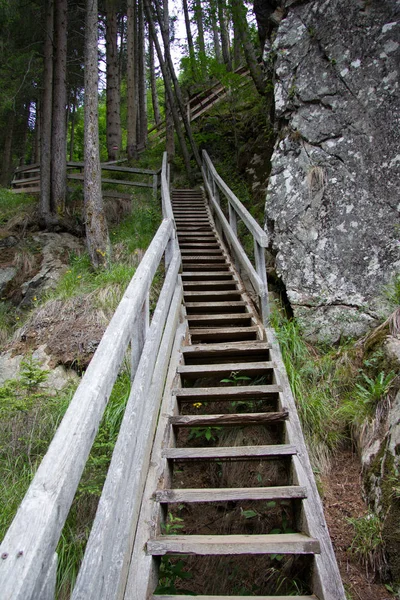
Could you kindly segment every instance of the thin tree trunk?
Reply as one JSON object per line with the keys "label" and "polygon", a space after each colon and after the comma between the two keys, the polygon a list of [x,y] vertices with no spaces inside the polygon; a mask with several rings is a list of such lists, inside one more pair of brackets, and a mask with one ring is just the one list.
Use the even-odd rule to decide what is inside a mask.
{"label": "thin tree trunk", "polygon": [[50,223],[51,207],[51,143],[52,137],[51,133],[52,123],[52,106],[53,84],[53,46],[54,24],[54,0],[48,0],[46,8],[46,24],[44,48],[43,89],[41,107],[41,127],[40,150],[40,197],[39,210],[40,216],[46,225]]}
{"label": "thin tree trunk", "polygon": [[137,159],[137,104],[136,100],[135,55],[136,8],[136,0],[128,0],[127,5],[127,153],[128,159]]}
{"label": "thin tree trunk", "polygon": [[194,5],[195,15],[198,31],[199,58],[202,72],[204,74],[206,67],[206,54],[204,32],[203,17],[203,13],[200,0],[195,0]]}
{"label": "thin tree trunk", "polygon": [[260,95],[264,96],[266,91],[266,77],[257,59],[253,43],[250,38],[246,15],[247,11],[242,1],[243,0],[232,0],[232,17],[242,45],[249,70],[257,90]]}
{"label": "thin tree trunk", "polygon": [[35,135],[34,148],[33,163],[40,163],[40,145],[41,133],[42,109],[40,99],[37,99],[36,104],[35,120],[35,124],[34,135]]}
{"label": "thin tree trunk", "polygon": [[106,100],[106,113],[107,111],[106,123],[107,135],[106,133],[108,159],[111,161],[118,159],[121,146],[120,100],[119,65],[119,59],[117,41],[117,10],[115,0],[106,0]]}
{"label": "thin tree trunk", "polygon": [[75,126],[76,107],[77,101],[77,88],[74,89],[74,94],[73,98],[71,115],[70,122],[71,123],[70,128],[71,126],[70,133],[70,140],[69,157],[70,161],[73,161],[74,151]]}
{"label": "thin tree trunk", "polygon": [[98,126],[98,7],[97,0],[86,0],[85,66],[84,139],[84,205],[86,240],[88,250],[92,264],[96,268],[108,262],[110,255],[110,245],[107,224],[103,208],[101,181]]}
{"label": "thin tree trunk", "polygon": [[139,125],[138,144],[140,148],[145,148],[147,144],[147,131],[148,127],[147,116],[147,103],[146,80],[146,49],[145,26],[145,22],[143,4],[143,0],[139,0],[138,7],[138,76],[139,108]]}
{"label": "thin tree trunk", "polygon": [[189,54],[190,68],[193,79],[197,78],[196,77],[196,67],[195,52],[192,33],[191,30],[189,13],[187,0],[182,0],[182,4],[184,13],[186,32],[188,47]]}
{"label": "thin tree trunk", "polygon": [[161,119],[159,103],[157,88],[157,84],[155,68],[154,43],[150,37],[149,42],[149,50],[150,76],[151,90],[153,111],[155,123],[157,125],[161,124]]}
{"label": "thin tree trunk", "polygon": [[219,36],[217,16],[217,11],[216,0],[210,0],[210,16],[212,29],[214,49],[215,56],[218,63],[222,63],[222,58],[221,45]]}
{"label": "thin tree trunk", "polygon": [[229,33],[228,30],[226,12],[226,0],[216,0],[217,1],[219,24],[220,24],[221,40],[222,54],[224,63],[228,71],[232,71],[232,65],[230,53]]}
{"label": "thin tree trunk", "polygon": [[238,30],[236,22],[234,20],[233,27],[234,31],[233,50],[233,68],[236,69],[240,67],[241,59],[241,51],[240,53],[241,43],[240,36]]}
{"label": "thin tree trunk", "polygon": [[67,94],[66,80],[67,72],[67,20],[68,0],[58,0],[55,4],[54,20],[55,26],[55,42],[54,78],[53,99],[52,128],[51,167],[51,208],[53,213],[59,215],[64,213],[67,187],[66,168],[66,116]]}
{"label": "thin tree trunk", "polygon": [[5,136],[2,159],[1,164],[1,177],[0,181],[2,186],[8,187],[10,183],[11,168],[12,158],[12,145],[13,139],[15,118],[15,114],[13,110],[9,110],[7,116],[7,126]]}
{"label": "thin tree trunk", "polygon": [[[166,150],[169,162],[175,155],[175,145],[174,124],[174,120],[167,91],[165,85],[165,111],[166,133]],[[169,36],[170,35],[169,28],[169,11],[168,0],[163,0],[163,7],[164,25]],[[172,88],[171,79],[168,68],[167,70],[169,83],[171,90]]]}
{"label": "thin tree trunk", "polygon": [[186,169],[189,179],[191,179],[191,173],[190,158],[187,147],[181,127],[178,113],[176,108],[167,65],[164,60],[160,45],[157,36],[150,5],[150,0],[144,0],[144,6],[148,22],[150,33],[153,39],[163,77],[169,104],[172,114],[175,128],[181,148]]}
{"label": "thin tree trunk", "polygon": [[[170,51],[168,31],[165,29],[165,25],[163,21],[159,5],[156,3],[156,9],[158,21],[159,22],[165,50],[165,54],[175,91],[175,95],[181,116],[197,165],[201,170],[202,164],[195,140],[194,139],[190,124],[187,117],[186,110],[183,99],[178,80],[176,76]],[[146,0],[146,7],[148,4],[149,0]]]}

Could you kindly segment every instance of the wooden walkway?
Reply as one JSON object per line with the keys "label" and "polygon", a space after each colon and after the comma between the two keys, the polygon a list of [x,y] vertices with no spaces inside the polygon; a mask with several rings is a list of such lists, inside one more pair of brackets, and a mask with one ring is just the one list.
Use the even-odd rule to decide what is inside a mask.
{"label": "wooden walkway", "polygon": [[[182,260],[182,274],[186,331],[172,364],[151,463],[125,597],[130,600],[147,598],[168,600],[175,595],[164,588],[169,573],[180,559],[193,581],[183,579],[173,586],[200,595],[204,600],[238,598],[238,569],[242,569],[244,586],[253,562],[266,572],[263,581],[245,589],[260,598],[285,600],[298,592],[297,599],[343,600],[344,594],[294,404],[279,351],[271,330],[267,333],[218,233],[202,192],[193,190],[174,190],[172,202]],[[159,578],[160,556],[163,561]]]}
{"label": "wooden walkway", "polygon": [[[205,600],[242,600],[250,594],[261,600],[346,600],[297,413],[278,344],[268,323],[269,315],[264,249],[268,246],[268,237],[217,173],[207,154],[203,152],[203,177],[206,194],[201,190],[170,190],[166,153],[161,172],[161,193],[164,218],[123,297],[80,384],[0,548],[0,597],[9,600],[54,600],[57,564],[56,549],[85,465],[114,384],[129,351],[131,355],[131,391],[76,583],[70,597],[74,600],[188,600],[192,593]],[[158,302],[150,320],[150,287],[163,256],[165,260],[165,278]],[[254,238],[254,265],[247,256],[236,234],[239,219]]]}

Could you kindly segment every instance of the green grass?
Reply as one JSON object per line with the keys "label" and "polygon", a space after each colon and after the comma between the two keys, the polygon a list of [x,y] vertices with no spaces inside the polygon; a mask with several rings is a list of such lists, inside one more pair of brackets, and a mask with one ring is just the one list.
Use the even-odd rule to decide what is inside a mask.
{"label": "green grass", "polygon": [[29,208],[33,207],[37,200],[27,194],[14,194],[11,190],[4,188],[0,188],[0,227],[4,226],[9,220],[17,215],[21,217]]}
{"label": "green grass", "polygon": [[382,528],[383,524],[380,518],[375,514],[370,512],[363,516],[355,518],[348,518],[347,522],[353,526],[354,531],[354,535],[352,543],[349,549],[350,552],[357,556],[365,567],[368,575],[374,575],[385,570],[386,565],[383,547]]}
{"label": "green grass", "polygon": [[400,305],[400,275],[396,275],[392,280],[389,285],[386,286],[384,290],[384,295],[389,303],[391,309],[393,310],[397,309]]}

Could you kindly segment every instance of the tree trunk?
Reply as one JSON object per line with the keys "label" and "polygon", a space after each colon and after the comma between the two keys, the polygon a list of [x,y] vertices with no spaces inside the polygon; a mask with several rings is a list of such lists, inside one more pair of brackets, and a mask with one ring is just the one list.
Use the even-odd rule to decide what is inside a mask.
{"label": "tree trunk", "polygon": [[257,90],[260,95],[264,96],[266,91],[266,78],[262,68],[258,62],[253,44],[250,38],[248,25],[246,16],[247,10],[242,1],[243,0],[232,0],[232,15],[236,30],[238,34],[243,47],[244,53],[249,70]]}
{"label": "tree trunk", "polygon": [[219,24],[220,24],[221,40],[222,54],[224,63],[228,71],[232,71],[232,65],[230,53],[229,33],[227,24],[226,9],[226,0],[216,0],[217,1]]}
{"label": "tree trunk", "polygon": [[190,68],[193,79],[196,79],[196,67],[195,52],[192,33],[191,30],[189,13],[187,0],[182,0],[182,3],[185,21],[186,32],[188,47],[189,54]]}
{"label": "tree trunk", "polygon": [[147,131],[148,127],[147,116],[147,103],[146,80],[146,50],[145,27],[145,22],[143,4],[143,0],[138,0],[138,82],[139,104],[139,122],[138,145],[141,150],[147,146]]}
{"label": "tree trunk", "polygon": [[74,151],[75,126],[76,107],[77,103],[77,88],[74,89],[74,94],[72,104],[72,108],[70,122],[70,138],[69,159],[71,161],[73,161]]}
{"label": "tree trunk", "polygon": [[159,103],[158,95],[157,90],[157,84],[155,68],[154,43],[150,37],[149,42],[149,58],[150,76],[151,90],[153,111],[155,123],[157,125],[161,124],[161,119]]}
{"label": "tree trunk", "polygon": [[234,31],[233,50],[233,68],[236,69],[240,67],[241,59],[241,51],[240,53],[241,46],[241,42],[240,37],[236,23],[234,20],[233,27]]}
{"label": "tree trunk", "polygon": [[221,43],[220,42],[218,26],[217,17],[217,11],[216,0],[210,0],[210,16],[212,29],[214,49],[215,56],[218,63],[222,63]]}
{"label": "tree trunk", "polygon": [[[190,158],[184,137],[182,131],[179,116],[175,105],[175,101],[170,80],[170,76],[166,62],[164,60],[160,45],[158,40],[156,31],[151,10],[150,0],[144,0],[144,6],[148,23],[151,36],[154,42],[159,62],[163,77],[168,99],[169,106],[171,110],[175,127],[181,148],[186,169],[189,179],[191,179],[191,173]],[[165,23],[161,26],[165,29]]]}
{"label": "tree trunk", "polygon": [[198,30],[198,37],[199,57],[201,68],[203,75],[204,75],[206,68],[206,53],[204,33],[203,17],[203,13],[200,0],[195,0],[194,5],[195,16]]}
{"label": "tree trunk", "polygon": [[59,215],[64,213],[67,187],[66,168],[66,116],[67,94],[66,80],[67,72],[67,18],[68,0],[57,0],[54,13],[55,39],[54,76],[53,101],[52,124],[51,161],[51,208],[53,213]]}
{"label": "tree trunk", "polygon": [[40,151],[40,196],[39,211],[41,220],[47,225],[49,224],[51,212],[51,150],[52,106],[53,84],[53,45],[54,23],[54,0],[48,0],[46,10],[46,24],[44,48],[43,87],[41,106],[41,128]]}
{"label": "tree trunk", "polygon": [[119,66],[119,60],[117,40],[117,10],[115,0],[106,0],[106,111],[107,115],[106,120],[106,131],[108,161],[118,160],[121,147],[120,99]]}
{"label": "tree trunk", "polygon": [[41,126],[42,116],[41,111],[42,111],[40,99],[37,99],[36,104],[35,128],[34,131],[34,146],[33,159],[33,163],[40,163],[40,150],[41,130]]}
{"label": "tree trunk", "polygon": [[[169,36],[162,18],[161,10],[158,4],[156,4],[156,8],[157,16],[160,27],[164,45],[166,59],[174,87],[176,100],[177,100],[180,113],[194,156],[196,162],[200,170],[202,165],[195,140],[194,139],[190,124],[187,117],[186,110],[183,99],[178,80],[176,76],[170,51],[169,42]],[[146,7],[148,4],[149,0],[146,0]]]}
{"label": "tree trunk", "polygon": [[5,135],[3,152],[1,164],[1,177],[0,184],[5,187],[8,187],[10,184],[11,166],[12,160],[12,146],[14,130],[15,116],[15,112],[9,109],[7,116],[7,126]]}
{"label": "tree trunk", "polygon": [[[174,124],[174,120],[166,87],[164,84],[165,90],[165,111],[166,133],[166,150],[169,162],[175,155],[175,145]],[[169,13],[168,0],[163,0],[163,7],[164,25],[169,36],[170,35],[169,28]],[[171,78],[168,69],[167,69],[169,85],[172,90]]]}
{"label": "tree trunk", "polygon": [[86,0],[85,66],[84,137],[84,212],[85,218],[86,240],[88,250],[92,264],[96,268],[108,262],[110,257],[110,245],[107,224],[103,208],[101,181],[98,126],[98,11],[97,0]]}
{"label": "tree trunk", "polygon": [[137,111],[135,67],[135,43],[136,21],[136,0],[128,0],[127,5],[127,153],[128,159],[137,159]]}

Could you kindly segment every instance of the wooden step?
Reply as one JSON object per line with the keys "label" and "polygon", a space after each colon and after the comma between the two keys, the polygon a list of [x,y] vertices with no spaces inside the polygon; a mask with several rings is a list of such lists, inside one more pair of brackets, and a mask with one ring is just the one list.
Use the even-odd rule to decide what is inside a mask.
{"label": "wooden step", "polygon": [[241,488],[220,488],[192,489],[188,488],[180,489],[170,489],[158,490],[155,495],[155,500],[164,503],[189,503],[218,502],[263,500],[267,501],[271,500],[292,499],[303,499],[307,497],[307,492],[305,487],[297,486],[279,486],[275,487]]}
{"label": "wooden step", "polygon": [[200,312],[217,313],[221,314],[224,312],[246,312],[247,304],[243,301],[231,301],[227,302],[185,302],[186,311],[189,313],[202,313]]}
{"label": "wooden step", "polygon": [[205,249],[203,248],[212,249],[220,249],[220,245],[216,242],[200,242],[195,241],[191,242],[184,242],[180,244],[180,249],[196,248]]}
{"label": "wooden step", "polygon": [[167,448],[162,451],[162,456],[170,460],[177,460],[181,461],[192,460],[222,460],[226,459],[237,460],[248,460],[264,458],[271,458],[287,456],[292,456],[296,454],[296,446],[288,444],[279,444],[277,445],[242,446],[230,447],[211,447],[203,448],[199,447],[191,448]]}
{"label": "wooden step", "polygon": [[215,263],[225,263],[226,259],[224,255],[220,253],[220,256],[210,256],[204,257],[204,255],[200,254],[198,255],[194,255],[182,256],[182,262],[186,263],[189,262],[198,262],[202,263],[207,264],[210,262]]}
{"label": "wooden step", "polygon": [[213,281],[219,280],[230,281],[235,281],[235,280],[231,272],[227,273],[225,272],[217,273],[213,271],[200,271],[196,272],[184,271],[180,274],[184,282],[188,281],[203,281],[209,279]]}
{"label": "wooden step", "polygon": [[288,411],[280,411],[278,412],[250,413],[226,414],[200,415],[187,415],[171,416],[169,419],[171,425],[178,427],[186,427],[229,426],[241,425],[260,424],[275,422],[284,422],[288,417]]}
{"label": "wooden step", "polygon": [[195,248],[191,247],[189,248],[181,248],[181,254],[182,256],[189,255],[196,255],[197,257],[196,251],[198,252],[198,256],[211,256],[215,255],[224,256],[222,250],[219,248],[209,248],[205,247],[201,248]]}
{"label": "wooden step", "polygon": [[187,317],[190,327],[204,327],[208,328],[212,326],[225,325],[229,324],[232,327],[237,326],[238,324],[251,326],[252,321],[252,317],[251,313],[236,313],[231,314],[224,314],[206,315],[202,314],[194,315],[188,315]]}
{"label": "wooden step", "polygon": [[188,291],[184,290],[184,295],[185,301],[200,302],[204,300],[208,302],[216,300],[219,301],[228,300],[228,301],[241,299],[241,293],[237,290],[224,290]]}
{"label": "wooden step", "polygon": [[201,280],[193,282],[184,280],[184,290],[193,291],[204,291],[220,289],[223,290],[231,289],[233,290],[237,289],[237,284],[233,279],[230,281],[226,281],[222,280],[218,281],[213,281]]}
{"label": "wooden step", "polygon": [[[317,596],[251,596],[252,600],[318,600]],[[197,600],[249,600],[249,596],[204,596],[196,594]],[[150,600],[193,600],[193,596],[186,596],[183,594],[178,596],[170,596],[166,595],[160,596],[153,594],[150,598]]]}
{"label": "wooden step", "polygon": [[256,340],[259,334],[259,326],[250,326],[248,327],[219,327],[207,328],[203,327],[199,328],[189,328],[192,343],[202,342],[229,341]]}
{"label": "wooden step", "polygon": [[182,388],[175,389],[174,392],[180,402],[206,402],[215,401],[219,402],[224,401],[230,402],[235,401],[259,400],[264,399],[275,398],[282,390],[281,386],[274,384],[266,385],[242,386],[218,387]]}
{"label": "wooden step", "polygon": [[[289,596],[276,595],[260,596],[251,595],[252,600],[318,600],[317,596],[313,595]],[[249,600],[249,596],[242,596],[236,595],[232,596],[222,595],[215,596],[209,595],[196,595],[197,600]],[[193,600],[194,595],[157,595],[153,594],[150,598],[150,600]]]}
{"label": "wooden step", "polygon": [[[252,362],[263,360],[269,360],[270,350],[271,346],[268,342],[262,341],[250,341],[252,342],[229,343],[219,343],[203,345],[199,344],[188,346],[183,346],[181,350],[186,364],[194,364],[194,360],[198,364],[207,362],[209,358],[213,358],[218,359],[222,362],[231,362],[230,358],[236,358],[236,361]],[[239,312],[238,317],[244,317],[251,316],[251,313],[240,314]],[[214,315],[218,317],[226,315]],[[187,316],[190,320],[191,315]],[[210,316],[206,315],[207,319]]]}
{"label": "wooden step", "polygon": [[200,263],[202,262],[194,263],[186,263],[186,261],[183,265],[183,269],[187,271],[193,272],[197,270],[198,271],[202,272],[206,270],[210,271],[214,271],[218,273],[218,274],[222,272],[227,272],[231,273],[229,263]]}
{"label": "wooden step", "polygon": [[236,372],[239,375],[245,375],[251,377],[268,374],[267,373],[272,371],[277,366],[272,361],[261,361],[250,363],[239,362],[220,364],[186,365],[182,365],[178,366],[177,372],[182,376],[188,379],[195,379],[204,377],[217,376],[225,378],[228,378],[232,372]]}
{"label": "wooden step", "polygon": [[301,533],[290,533],[288,534],[244,535],[164,535],[158,536],[147,543],[147,554],[155,556],[188,554],[205,555],[281,554],[320,554],[320,541]]}

